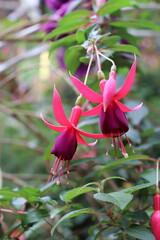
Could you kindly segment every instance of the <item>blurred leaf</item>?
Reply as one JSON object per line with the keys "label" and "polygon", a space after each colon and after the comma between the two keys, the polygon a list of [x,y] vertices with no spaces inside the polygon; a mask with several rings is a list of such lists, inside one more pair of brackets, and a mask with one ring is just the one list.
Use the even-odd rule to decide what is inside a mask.
{"label": "blurred leaf", "polygon": [[123,210],[132,199],[134,197],[130,194],[119,192],[113,192],[111,193],[107,193],[109,194],[103,193],[98,193],[94,194],[94,198],[98,200],[106,202],[110,202],[116,205],[121,209]]}
{"label": "blurred leaf", "polygon": [[58,23],[58,25],[59,27],[64,25],[72,23],[78,20],[80,20],[85,17],[87,17],[90,13],[90,11],[86,10],[78,10],[73,12],[72,12],[66,15],[62,18],[61,19]]}
{"label": "blurred leaf", "polygon": [[73,75],[80,64],[79,58],[86,54],[86,52],[84,48],[84,47],[77,45],[78,46],[70,47],[65,53],[65,62],[68,70],[69,70]]}
{"label": "blurred leaf", "polygon": [[149,21],[135,20],[133,21],[120,21],[110,22],[110,25],[118,27],[122,27],[127,28],[131,27],[132,29],[132,27],[135,28],[142,28],[147,29],[145,28],[150,29],[160,31],[160,27],[158,26],[157,26],[151,22]]}
{"label": "blurred leaf", "polygon": [[42,220],[45,218],[46,218],[50,215],[48,213],[45,209],[41,209],[37,210],[34,210],[23,216],[22,219],[23,226],[27,226],[28,225],[33,224]]}
{"label": "blurred leaf", "polygon": [[132,193],[139,190],[149,187],[153,185],[152,183],[146,183],[142,184],[128,188],[120,190],[122,191],[120,192],[128,193]]}
{"label": "blurred leaf", "polygon": [[117,35],[113,35],[115,36],[111,36],[104,40],[103,39],[103,44],[107,45],[108,47],[112,46],[118,42],[119,40],[120,42],[121,37]]}
{"label": "blurred leaf", "polygon": [[119,160],[111,161],[105,165],[106,166],[102,168],[99,172],[100,174],[106,170],[107,169],[113,167],[117,165],[122,164],[128,161],[140,159],[146,159],[150,158],[146,155],[131,155],[133,156],[129,156],[128,158],[123,158]]}
{"label": "blurred leaf", "polygon": [[65,200],[67,204],[71,199],[72,199],[82,194],[92,191],[97,191],[97,189],[92,187],[77,187],[79,188],[75,188],[70,191],[65,195]]}
{"label": "blurred leaf", "polygon": [[49,51],[49,56],[51,56],[51,55],[55,49],[60,47],[63,46],[68,47],[66,46],[71,46],[71,43],[72,45],[75,41],[76,43],[76,36],[77,35],[73,34],[62,38],[58,40],[53,42],[54,43],[51,43]]}
{"label": "blurred leaf", "polygon": [[124,7],[132,6],[132,5],[129,0],[120,0],[122,1],[109,0],[109,1],[101,6],[97,12],[98,17],[99,16],[103,16],[107,14],[110,14]]}
{"label": "blurred leaf", "polygon": [[63,26],[59,27],[54,30],[44,38],[44,40],[48,40],[53,38],[53,37],[68,33],[69,33],[75,30],[80,28],[90,22],[90,20],[79,20],[81,21],[76,21],[73,23],[67,24]]}
{"label": "blurred leaf", "polygon": [[[152,169],[146,169],[141,173],[141,177],[148,181],[153,185],[156,184],[156,171],[153,167]],[[159,171],[159,182],[160,180],[160,169]]]}
{"label": "blurred leaf", "polygon": [[142,221],[149,222],[149,217],[145,211],[136,209],[135,211],[131,211],[127,210],[124,215],[128,218],[132,219],[136,221]]}
{"label": "blurred leaf", "polygon": [[86,40],[85,35],[85,31],[81,29],[78,29],[76,33],[76,37],[78,44],[81,44]]}
{"label": "blurred leaf", "polygon": [[65,210],[66,210],[66,206],[59,208],[55,208],[51,210],[50,214],[50,218],[53,219],[56,215]]}
{"label": "blurred leaf", "polygon": [[129,229],[125,230],[125,231],[128,235],[137,239],[146,240],[146,239],[149,240],[155,240],[154,236],[153,235],[150,230],[150,229],[147,228],[142,226],[136,225],[131,226]]}
{"label": "blurred leaf", "polygon": [[129,52],[134,53],[139,56],[141,55],[139,51],[135,46],[127,44],[119,44],[112,46],[106,49],[109,49],[115,51]]}
{"label": "blurred leaf", "polygon": [[90,208],[84,208],[86,209],[81,209],[70,212],[63,216],[54,226],[51,231],[51,235],[53,236],[53,234],[56,228],[62,221],[75,217],[83,214],[92,212],[92,209]]}

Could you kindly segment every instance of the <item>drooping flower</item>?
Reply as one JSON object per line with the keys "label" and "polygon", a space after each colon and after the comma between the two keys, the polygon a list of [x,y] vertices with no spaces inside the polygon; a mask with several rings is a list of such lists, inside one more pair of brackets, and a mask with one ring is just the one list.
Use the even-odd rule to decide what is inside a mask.
{"label": "drooping flower", "polygon": [[151,223],[152,231],[154,235],[156,240],[160,240],[160,194],[156,194],[154,197],[154,211],[151,217]]}
{"label": "drooping flower", "polygon": [[51,129],[58,132],[61,132],[51,150],[51,154],[53,154],[57,157],[53,166],[51,170],[52,178],[53,180],[55,176],[56,176],[58,171],[58,179],[57,183],[60,183],[60,178],[62,174],[63,176],[63,169],[66,165],[67,167],[67,181],[69,178],[70,160],[71,160],[75,152],[77,147],[77,143],[78,143],[90,146],[94,146],[97,142],[90,143],[86,143],[84,139],[83,139],[81,135],[88,137],[95,138],[103,138],[105,137],[101,134],[93,134],[85,132],[77,128],[77,125],[81,116],[82,112],[82,111],[81,107],[77,105],[74,107],[72,109],[71,115],[69,120],[68,120],[64,111],[61,99],[57,90],[54,87],[53,102],[52,106],[54,115],[57,121],[61,126],[56,126],[49,123],[44,119],[42,114],[41,113],[41,117],[45,124]]}
{"label": "drooping flower", "polygon": [[[115,80],[116,78],[116,71],[111,71],[109,75],[109,80],[102,79],[99,84],[102,94],[95,92],[91,89],[85,85],[77,78],[71,75],[71,78],[74,84],[85,98],[86,98],[90,101],[95,103],[99,103],[99,105],[92,109],[88,111],[82,113],[82,115],[87,116],[95,115],[100,113],[100,127],[103,134],[108,138],[112,138],[112,143],[115,149],[116,147],[115,137],[116,139],[117,137],[119,146],[122,151],[122,153],[126,158],[129,155],[127,154],[121,138],[121,135],[125,134],[129,129],[127,120],[124,112],[135,111],[141,108],[142,103],[139,105],[132,109],[129,108],[117,100],[120,100],[126,96],[130,90],[133,84],[135,76],[136,70],[136,56],[135,59],[124,83],[120,90],[116,92],[117,85]],[[128,137],[127,140],[128,142]]]}

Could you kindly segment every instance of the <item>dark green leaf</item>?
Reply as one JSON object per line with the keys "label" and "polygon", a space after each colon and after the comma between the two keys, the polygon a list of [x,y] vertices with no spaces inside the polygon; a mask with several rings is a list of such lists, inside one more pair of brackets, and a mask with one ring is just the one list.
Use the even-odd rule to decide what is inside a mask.
{"label": "dark green leaf", "polygon": [[49,56],[52,54],[55,49],[60,47],[63,46],[68,47],[66,46],[71,46],[71,43],[72,45],[75,41],[76,43],[76,38],[75,34],[73,34],[68,36],[67,36],[58,40],[53,42],[54,43],[51,43],[49,51]]}
{"label": "dark green leaf", "polygon": [[22,220],[23,224],[23,226],[27,226],[27,225],[35,223],[40,221],[48,217],[49,215],[47,211],[43,209],[39,209],[41,210],[34,210],[30,212],[24,216],[23,216]]}
{"label": "dark green leaf", "polygon": [[155,240],[155,239],[152,233],[151,234],[151,230],[145,227],[137,225],[134,225],[132,226],[128,229],[125,231],[128,235],[137,239],[146,240]]}
{"label": "dark green leaf", "polygon": [[66,15],[58,22],[58,26],[61,26],[72,23],[78,20],[80,20],[85,17],[86,17],[91,13],[87,10],[78,10],[73,12],[72,12]]}
{"label": "dark green leaf", "polygon": [[[156,173],[155,169],[151,168],[153,169],[148,169],[144,170],[141,174],[141,177],[148,181],[152,184],[156,184]],[[159,182],[160,180],[160,169],[159,171]]]}
{"label": "dark green leaf", "polygon": [[63,26],[59,27],[54,30],[44,38],[44,40],[48,40],[51,39],[56,36],[63,35],[61,34],[69,33],[75,30],[80,28],[88,23],[89,23],[90,20],[80,20],[82,21],[77,21],[73,23],[67,24]]}
{"label": "dark green leaf", "polygon": [[130,194],[119,192],[113,192],[111,193],[107,193],[109,194],[103,193],[96,193],[94,196],[95,199],[106,202],[110,202],[116,205],[121,209],[123,210],[132,199],[134,197]]}
{"label": "dark green leaf", "polygon": [[107,49],[109,49],[115,51],[129,52],[134,53],[139,56],[140,56],[140,52],[139,51],[135,46],[127,44],[118,44],[113,46],[112,46]]}
{"label": "dark green leaf", "polygon": [[129,27],[134,28],[144,28],[160,31],[160,27],[158,26],[157,26],[151,22],[150,21],[146,21],[138,20],[140,21],[133,20],[135,21],[119,21],[111,22],[110,25],[118,27],[122,27],[127,28]]}
{"label": "dark green leaf", "polygon": [[148,222],[149,221],[149,217],[145,211],[141,210],[137,210],[139,209],[135,210],[134,212],[128,210],[125,212],[125,216],[128,218],[132,219],[136,221],[143,221]]}
{"label": "dark green leaf", "polygon": [[83,214],[92,212],[92,209],[88,208],[84,208],[86,209],[81,209],[70,212],[63,216],[54,226],[51,231],[51,235],[53,236],[53,234],[56,228],[62,221],[75,217]]}
{"label": "dark green leaf", "polygon": [[153,185],[152,183],[144,183],[146,184],[142,184],[128,188],[121,190],[121,192],[128,193],[132,193],[139,190],[149,187]]}
{"label": "dark green leaf", "polygon": [[109,0],[109,1],[100,7],[97,13],[98,16],[103,16],[107,14],[110,14],[124,7],[132,6],[132,5],[129,0],[120,0],[122,1]]}
{"label": "dark green leaf", "polygon": [[92,191],[97,191],[97,189],[92,187],[80,187],[73,189],[66,194],[65,197],[65,201],[68,202],[72,199],[82,194]]}

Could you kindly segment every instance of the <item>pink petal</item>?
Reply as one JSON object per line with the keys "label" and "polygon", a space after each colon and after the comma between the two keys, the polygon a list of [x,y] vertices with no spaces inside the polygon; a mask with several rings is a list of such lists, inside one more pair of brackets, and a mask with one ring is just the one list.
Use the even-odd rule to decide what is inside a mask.
{"label": "pink petal", "polygon": [[77,132],[87,137],[96,138],[106,138],[106,136],[102,134],[94,134],[85,132],[77,128],[74,128],[78,131]]}
{"label": "pink petal", "polygon": [[41,112],[40,116],[44,123],[51,129],[55,131],[60,132],[64,131],[66,128],[65,126],[56,126],[49,123],[45,120]]}
{"label": "pink petal", "polygon": [[116,101],[115,100],[116,104],[120,107],[120,109],[124,112],[137,111],[138,110],[142,107],[143,103],[140,104],[132,109],[129,108],[120,102]]}
{"label": "pink petal", "polygon": [[58,123],[60,123],[60,124],[65,126],[69,126],[71,125],[67,118],[63,108],[62,102],[59,94],[57,90],[55,89],[57,88],[54,88],[53,101],[52,106],[55,117]]}
{"label": "pink petal", "polygon": [[116,91],[116,87],[117,87],[115,79],[112,77],[110,77],[108,81],[106,83],[104,87],[103,98],[103,104],[104,112],[105,112],[108,106],[111,102],[114,96]]}
{"label": "pink petal", "polygon": [[79,133],[76,134],[76,135],[78,143],[89,146],[95,146],[97,142],[97,139],[95,142],[89,143],[85,142],[85,140],[81,137]]}
{"label": "pink petal", "polygon": [[133,84],[136,72],[136,55],[133,56],[135,56],[134,61],[130,70],[124,83],[120,90],[116,93],[114,98],[115,100],[119,100],[126,96],[130,90]]}
{"label": "pink petal", "polygon": [[84,112],[83,111],[81,115],[86,116],[91,116],[99,114],[101,110],[102,106],[102,104],[99,104],[99,105],[95,107],[90,110]]}
{"label": "pink petal", "polygon": [[72,80],[74,84],[83,96],[90,101],[96,103],[101,103],[102,101],[102,95],[101,95],[97,93],[92,90],[78,79],[70,74],[71,80]]}

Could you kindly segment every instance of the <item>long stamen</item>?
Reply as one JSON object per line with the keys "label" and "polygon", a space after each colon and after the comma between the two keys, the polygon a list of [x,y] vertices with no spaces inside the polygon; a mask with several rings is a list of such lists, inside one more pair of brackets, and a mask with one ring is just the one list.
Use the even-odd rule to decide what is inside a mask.
{"label": "long stamen", "polygon": [[94,45],[95,51],[96,51],[97,61],[98,67],[98,71],[101,71],[101,64],[99,56],[99,52],[96,45]]}
{"label": "long stamen", "polygon": [[66,173],[67,185],[69,184],[69,180],[70,170],[70,160],[68,160],[68,164]]}
{"label": "long stamen", "polygon": [[61,160],[61,157],[57,158],[56,158],[55,162],[52,168],[51,169],[52,179],[53,181],[56,175],[57,175],[57,171]]}
{"label": "long stamen", "polygon": [[116,148],[116,139],[114,138],[112,138],[112,143],[114,147],[114,155],[115,159],[117,159]]}
{"label": "long stamen", "polygon": [[125,149],[121,136],[120,135],[119,140],[122,152],[122,153],[126,159],[127,157],[128,159],[128,155]]}
{"label": "long stamen", "polygon": [[132,152],[135,153],[134,149],[133,149],[132,145],[129,140],[126,134],[125,135],[125,136],[129,146],[130,149],[131,147]]}

